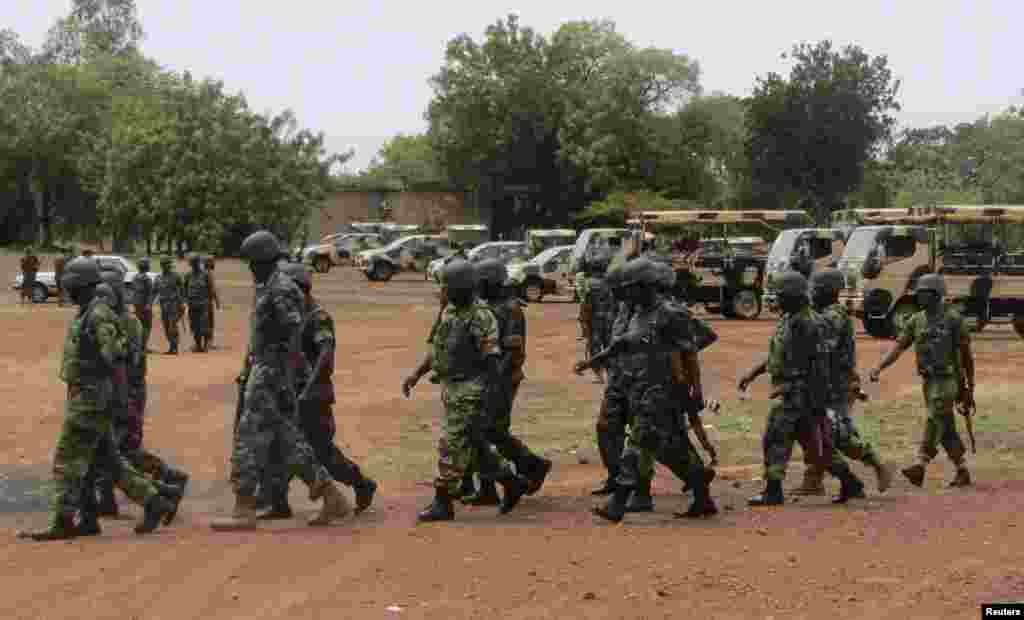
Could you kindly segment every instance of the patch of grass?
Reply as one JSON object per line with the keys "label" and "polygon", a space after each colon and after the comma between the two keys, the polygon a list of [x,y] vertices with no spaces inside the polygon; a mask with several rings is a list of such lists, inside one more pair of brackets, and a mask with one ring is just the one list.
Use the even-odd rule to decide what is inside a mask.
{"label": "patch of grass", "polygon": [[727,438],[732,435],[746,436],[752,433],[754,429],[754,421],[752,417],[747,415],[734,414],[720,415],[715,419],[714,424],[723,438]]}

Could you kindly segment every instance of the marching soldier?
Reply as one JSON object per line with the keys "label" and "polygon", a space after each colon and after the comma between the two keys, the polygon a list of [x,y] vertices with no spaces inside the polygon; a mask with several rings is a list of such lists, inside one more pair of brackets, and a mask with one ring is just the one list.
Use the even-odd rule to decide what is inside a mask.
{"label": "marching soldier", "polygon": [[154,283],[148,275],[151,265],[149,258],[143,257],[138,262],[139,271],[132,280],[134,312],[142,327],[142,343],[144,352],[150,352],[148,345],[153,323],[153,303],[156,292]]}
{"label": "marching soldier", "polygon": [[197,254],[192,254],[189,259],[191,272],[185,276],[184,287],[188,304],[188,312],[189,328],[194,339],[193,352],[206,352],[209,335],[209,323],[213,294],[208,273],[203,268],[201,264],[201,257]]}
{"label": "marching soldier", "polygon": [[922,385],[927,413],[924,435],[920,446],[917,463],[901,470],[905,477],[915,486],[922,487],[927,466],[937,454],[937,446],[941,444],[950,460],[956,467],[956,474],[949,487],[966,487],[972,484],[965,457],[966,451],[956,427],[954,409],[957,404],[965,418],[973,413],[974,403],[975,367],[969,334],[959,313],[953,308],[944,306],[945,284],[942,275],[929,273],[920,276],[915,291],[916,301],[923,309],[908,319],[895,346],[869,374],[870,381],[878,381],[881,371],[890,366],[912,345],[915,349],[918,372],[922,379]]}
{"label": "marching soldier", "polygon": [[162,272],[157,276],[155,283],[156,299],[160,306],[163,328],[169,344],[168,354],[178,354],[179,323],[183,309],[182,290],[182,282],[180,277],[173,269],[173,261],[171,257],[166,256],[161,259]]}
{"label": "marching soldier", "polygon": [[221,310],[221,306],[214,276],[215,266],[215,260],[213,256],[207,256],[204,260],[204,267],[208,278],[210,289],[212,303],[209,314],[209,326],[207,344],[207,349],[214,349],[215,329],[215,314]]}

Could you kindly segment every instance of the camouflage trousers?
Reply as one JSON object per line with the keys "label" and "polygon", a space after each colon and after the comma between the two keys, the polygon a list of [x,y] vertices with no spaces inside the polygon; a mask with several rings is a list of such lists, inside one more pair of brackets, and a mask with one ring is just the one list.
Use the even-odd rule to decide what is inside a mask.
{"label": "camouflage trousers", "polygon": [[800,395],[787,395],[783,399],[774,401],[770,410],[762,442],[764,455],[766,481],[777,480],[783,482],[795,441],[803,436],[802,445],[806,445],[805,456],[811,454],[811,462],[825,468],[837,478],[843,478],[849,475],[849,466],[833,445],[830,427],[826,425],[827,419],[824,415],[814,415]]}
{"label": "camouflage trousers", "polygon": [[91,479],[87,479],[87,475],[100,469],[109,471],[114,482],[132,501],[142,504],[157,493],[155,487],[125,461],[118,452],[113,433],[113,414],[108,404],[110,396],[109,386],[75,386],[69,387],[62,430],[58,440],[53,463],[53,474],[56,487],[54,499],[54,516],[81,511],[87,494],[93,488]]}
{"label": "camouflage trousers", "polygon": [[211,312],[211,306],[207,303],[190,303],[188,307],[188,317],[190,330],[194,338],[203,337],[208,337],[211,333],[209,320]]}
{"label": "camouflage trousers", "polygon": [[605,349],[610,343],[609,327],[604,318],[595,316],[591,321],[591,337],[588,344],[590,356],[593,357]]}
{"label": "camouflage trousers", "polygon": [[959,395],[959,383],[956,377],[937,379],[927,379],[923,382],[922,389],[927,411],[924,433],[919,451],[919,461],[927,465],[938,453],[940,443],[951,461],[958,466],[964,462],[965,446],[957,430],[954,406]]}
{"label": "camouflage trousers", "polygon": [[[334,443],[336,428],[332,404],[320,401],[305,401],[300,403],[300,427],[316,458],[334,480],[350,486],[358,484],[365,479],[358,465],[347,457]],[[288,472],[280,438],[276,438],[271,447],[268,465],[265,471],[263,483],[270,492],[286,492],[291,477]]]}
{"label": "camouflage trousers", "polygon": [[618,485],[625,488],[636,488],[641,481],[653,479],[656,462],[661,463],[682,480],[686,480],[692,474],[688,458],[693,450],[686,432],[684,418],[680,416],[680,405],[670,384],[652,384],[638,381],[611,389],[607,406],[609,419],[630,420],[631,426],[620,459],[620,468],[615,480]]}
{"label": "camouflage trousers", "polygon": [[151,305],[134,305],[135,314],[142,326],[143,332],[142,338],[143,340],[143,348],[147,351],[153,324],[153,309]]}
{"label": "camouflage trousers", "polygon": [[599,452],[603,463],[609,474],[609,478],[615,478],[618,474],[621,462],[621,456],[625,445],[627,430],[631,421],[628,402],[609,408],[610,399],[616,398],[620,401],[627,396],[616,391],[620,388],[621,377],[614,366],[610,366],[608,372],[607,383],[604,396],[601,403],[595,427]]}
{"label": "camouflage trousers", "polygon": [[438,446],[438,474],[434,481],[435,488],[446,489],[451,497],[460,497],[462,479],[469,470],[477,470],[482,479],[497,480],[511,471],[507,461],[491,449],[491,444],[485,440],[490,423],[485,406],[486,386],[483,379],[445,382],[442,391],[443,414],[441,420],[441,435]]}
{"label": "camouflage trousers", "polygon": [[330,475],[318,461],[312,448],[299,428],[296,406],[296,396],[283,363],[276,365],[259,362],[251,367],[244,389],[244,405],[234,438],[230,480],[237,495],[249,497],[255,496],[270,461],[270,449],[275,440],[280,442],[282,459],[287,465],[289,475],[295,475],[312,487],[330,479]]}
{"label": "camouflage trousers", "polygon": [[491,387],[487,400],[489,423],[485,437],[486,441],[494,446],[500,456],[515,465],[517,473],[527,475],[535,471],[543,465],[543,460],[529,449],[523,441],[511,433],[511,414],[515,399],[522,380],[522,374],[516,376],[502,378],[498,385]]}
{"label": "camouflage trousers", "polygon": [[177,306],[166,306],[161,303],[161,319],[164,332],[168,341],[172,346],[176,345],[179,339],[179,334],[178,319],[179,315]]}
{"label": "camouflage trousers", "polygon": [[[861,462],[870,467],[877,467],[882,464],[873,446],[862,438],[850,414],[851,407],[848,400],[844,400],[833,403],[829,407],[834,413],[834,420],[830,421],[833,445],[835,450],[832,454],[832,460],[844,457],[852,460]],[[800,433],[798,439],[804,454],[804,463],[809,466],[815,466],[814,451],[811,445],[812,433]]]}
{"label": "camouflage trousers", "polygon": [[[166,462],[160,457],[144,448],[143,443],[144,417],[146,398],[145,389],[135,388],[133,395],[128,401],[127,406],[121,414],[114,416],[114,438],[119,451],[122,458],[139,472],[157,480],[165,478],[169,468]],[[111,474],[108,470],[100,473],[97,477],[98,482],[109,481]]]}

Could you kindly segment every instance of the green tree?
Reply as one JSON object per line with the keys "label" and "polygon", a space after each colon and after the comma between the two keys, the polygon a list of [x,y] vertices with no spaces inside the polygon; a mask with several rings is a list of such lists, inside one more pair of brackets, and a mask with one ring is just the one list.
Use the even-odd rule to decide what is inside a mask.
{"label": "green tree", "polygon": [[399,134],[386,142],[380,149],[368,167],[367,175],[376,180],[393,180],[398,182],[398,189],[404,189],[426,187],[443,187],[448,184],[440,165],[429,136],[424,134],[408,135]]}
{"label": "green tree", "polygon": [[747,121],[749,133],[747,147],[753,181],[758,189],[780,195],[789,189],[798,192],[812,208],[820,225],[828,225],[832,210],[840,206],[844,197],[861,186],[866,162],[890,139],[895,120],[889,113],[900,109],[896,99],[899,83],[893,80],[886,55],[871,57],[858,46],[850,45],[837,52],[827,40],[814,45],[803,44],[793,47],[792,56],[796,63],[787,80],[774,72],[758,80],[748,106]]}

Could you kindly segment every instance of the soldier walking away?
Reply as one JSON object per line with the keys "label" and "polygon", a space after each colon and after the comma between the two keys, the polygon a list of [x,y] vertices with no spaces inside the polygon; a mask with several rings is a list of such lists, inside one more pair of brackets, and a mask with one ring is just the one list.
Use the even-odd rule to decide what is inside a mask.
{"label": "soldier walking away", "polygon": [[447,264],[442,275],[447,291],[448,303],[430,340],[432,349],[417,368],[401,384],[402,393],[407,399],[418,381],[429,371],[434,371],[430,382],[442,384],[442,402],[444,406],[439,445],[438,474],[434,482],[435,496],[431,504],[417,515],[420,522],[445,521],[454,519],[453,499],[460,497],[464,475],[474,463],[479,463],[480,478],[493,480],[504,487],[499,513],[504,514],[512,510],[529,490],[528,480],[513,471],[509,464],[492,450],[486,439],[488,423],[484,400],[492,385],[500,385],[501,363],[498,322],[493,312],[476,298],[477,276],[474,266],[461,258]]}
{"label": "soldier walking away", "polygon": [[[588,356],[592,357],[608,346],[611,328],[609,319],[614,301],[605,280],[605,276],[612,256],[606,249],[587,256],[584,263],[585,279],[581,298],[580,311],[581,319],[584,323],[584,335],[588,349]],[[602,383],[606,382],[607,370],[604,366],[596,366],[593,370],[598,380]]]}
{"label": "soldier walking away", "polygon": [[[875,471],[879,492],[885,492],[891,484],[892,473],[888,466],[882,463],[873,446],[862,438],[851,416],[851,411],[860,391],[860,379],[857,373],[855,328],[846,306],[838,303],[838,295],[846,283],[843,274],[834,268],[813,273],[810,283],[812,305],[824,322],[830,359],[830,396],[828,407],[833,446],[844,456],[863,463]],[[806,433],[800,437],[807,465],[803,485],[795,491],[793,495],[825,495],[823,480],[825,469],[810,460],[811,447],[807,444]]]}
{"label": "soldier walking away", "polygon": [[23,279],[20,294],[21,303],[32,302],[32,297],[36,282],[36,278],[40,265],[39,259],[30,245],[25,248],[25,253],[20,262]]}
{"label": "soldier walking away", "polygon": [[57,288],[58,304],[59,307],[64,307],[65,303],[65,292],[63,288],[60,284],[67,264],[72,258],[71,250],[66,250],[56,257],[54,261],[55,283]]}
{"label": "soldier walking away", "polygon": [[[486,432],[486,440],[495,446],[501,456],[515,465],[516,472],[526,477],[529,482],[528,495],[533,495],[541,488],[552,466],[552,462],[531,452],[526,444],[511,433],[511,413],[520,384],[524,378],[523,367],[526,356],[527,322],[520,300],[508,294],[506,283],[508,275],[505,265],[497,259],[487,259],[476,265],[479,281],[479,297],[493,311],[498,323],[498,334],[501,353],[498,382],[490,385],[485,401],[489,425]],[[501,504],[495,483],[492,479],[481,478],[480,492],[461,499],[466,505],[489,506]]]}
{"label": "soldier walking away", "polygon": [[131,284],[133,291],[133,303],[135,315],[140,322],[142,329],[142,337],[143,351],[147,353],[151,352],[148,345],[152,329],[153,317],[153,302],[156,292],[154,283],[148,275],[151,265],[149,258],[143,257],[138,262],[139,271],[133,279]]}
{"label": "soldier walking away", "polygon": [[207,349],[217,349],[214,344],[215,334],[215,314],[221,310],[221,304],[216,286],[214,274],[215,268],[215,260],[213,256],[207,256],[204,260],[204,267],[208,276],[210,291],[212,302],[209,313],[209,325],[207,343]]}
{"label": "soldier walking away", "polygon": [[188,312],[189,328],[194,339],[193,352],[206,352],[209,333],[209,321],[213,296],[208,273],[202,268],[201,257],[197,254],[192,254],[189,259],[191,272],[185,276],[184,285],[188,306]]}
{"label": "soldier walking away", "polygon": [[778,291],[781,316],[770,342],[768,359],[752,369],[739,380],[739,390],[744,391],[758,376],[768,371],[773,386],[772,399],[780,399],[772,404],[763,438],[766,486],[764,492],[747,501],[752,506],[784,505],[783,483],[794,442],[800,432],[813,433],[814,461],[841,481],[841,491],[836,503],[843,503],[863,490],[863,484],[853,475],[845,461],[834,452],[830,434],[820,432],[830,397],[828,393],[829,374],[827,368],[825,329],[820,318],[809,305],[808,284],[803,275],[791,270],[781,278]]}
{"label": "soldier walking away", "polygon": [[915,291],[916,301],[923,309],[909,318],[904,324],[901,335],[894,347],[869,374],[870,381],[878,381],[881,371],[893,364],[909,347],[914,346],[927,412],[924,434],[919,450],[918,463],[901,470],[904,476],[915,486],[922,487],[927,466],[937,454],[937,448],[940,443],[956,468],[956,474],[949,487],[964,487],[973,485],[966,463],[965,448],[957,429],[954,412],[955,405],[961,405],[961,412],[966,416],[972,413],[974,401],[975,365],[968,332],[961,316],[955,309],[944,305],[946,289],[943,277],[938,274],[924,274],[919,278]]}
{"label": "soldier walking away", "polygon": [[68,385],[64,422],[55,452],[53,469],[56,487],[52,517],[46,530],[18,532],[18,537],[39,541],[58,540],[99,533],[98,521],[91,517],[92,510],[83,504],[87,499],[84,484],[87,472],[96,459],[104,459],[106,467],[113,469],[117,485],[131,499],[145,508],[143,519],[135,527],[135,533],[144,534],[155,530],[164,516],[173,510],[172,504],[158,493],[155,487],[131,468],[121,462],[112,443],[113,422],[109,405],[115,386],[115,364],[124,352],[118,333],[117,317],[106,300],[95,295],[101,279],[99,268],[94,260],[78,258],[68,264],[62,283],[80,310],[71,322],[65,342],[60,377]]}
{"label": "soldier walking away", "polygon": [[[648,258],[638,258],[624,264],[620,284],[635,307],[626,332],[613,340],[609,347],[588,361],[576,363],[575,370],[578,374],[594,364],[600,364],[613,355],[621,358],[623,377],[622,386],[611,394],[608,405],[610,415],[631,416],[632,428],[621,457],[616,487],[606,505],[592,510],[596,515],[613,522],[621,521],[627,511],[627,502],[631,494],[641,489],[653,478],[655,461],[661,462],[683,481],[689,477],[690,486],[694,489],[694,502],[690,509],[694,516],[702,515],[709,499],[709,487],[702,471],[695,472],[690,469],[687,451],[678,443],[679,406],[671,368],[672,353],[694,354],[715,342],[694,331],[694,324],[681,308],[658,295],[657,288],[662,275],[656,265]],[[628,409],[625,415],[615,410]]]}
{"label": "soldier walking away", "polygon": [[255,529],[258,525],[257,492],[264,470],[268,466],[270,445],[277,439],[290,474],[298,475],[309,488],[309,496],[312,501],[324,499],[319,514],[309,521],[309,525],[326,525],[350,512],[347,499],[333,483],[328,472],[317,460],[314,452],[299,428],[295,389],[297,373],[305,367],[300,341],[302,320],[303,293],[290,278],[279,270],[278,262],[285,254],[276,237],[268,231],[257,231],[243,241],[240,251],[249,264],[256,286],[254,305],[251,315],[249,349],[242,375],[245,379],[243,396],[233,441],[231,480],[236,499],[231,517],[211,522],[213,530]]}
{"label": "soldier walking away", "polygon": [[[300,263],[285,263],[281,268],[284,273],[291,277],[303,292],[304,298],[301,334],[301,347],[310,371],[297,373],[296,391],[298,398],[300,425],[317,458],[335,480],[353,488],[356,502],[355,514],[361,513],[371,505],[378,486],[375,481],[365,476],[359,466],[344,455],[334,442],[336,427],[333,409],[335,398],[333,379],[336,341],[333,319],[312,295],[312,278],[310,272]],[[279,456],[279,440],[272,451],[275,461],[266,478],[270,511],[261,515],[261,519],[291,519],[292,511],[288,501],[289,477]]]}
{"label": "soldier walking away", "polygon": [[179,323],[183,309],[182,290],[182,282],[180,277],[173,269],[173,261],[171,257],[166,256],[161,259],[161,272],[157,277],[154,284],[157,304],[159,302],[162,325],[169,344],[169,348],[166,354],[178,354],[179,328]]}

